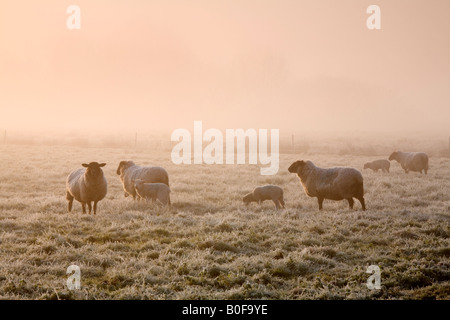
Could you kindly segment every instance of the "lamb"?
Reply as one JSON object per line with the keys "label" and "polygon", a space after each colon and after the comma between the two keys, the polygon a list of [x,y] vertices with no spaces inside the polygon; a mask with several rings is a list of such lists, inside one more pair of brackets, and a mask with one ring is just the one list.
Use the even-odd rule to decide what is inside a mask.
{"label": "lamb", "polygon": [[92,209],[91,202],[94,202],[93,209],[93,214],[96,214],[97,208],[97,203],[105,197],[107,193],[107,182],[104,176],[104,174],[101,168],[107,164],[105,163],[92,162],[88,164],[84,163],[81,165],[85,168],[78,169],[70,173],[66,182],[66,198],[68,201],[68,211],[71,212],[74,198],[82,204],[83,215],[86,213],[86,202],[89,209],[89,215]]}
{"label": "lamb", "polygon": [[152,200],[152,203],[158,200],[164,205],[170,204],[170,194],[171,190],[166,184],[162,183],[145,183],[145,181],[141,179],[134,179],[133,181],[135,188],[137,194],[143,199]]}
{"label": "lamb", "polygon": [[283,190],[279,186],[271,185],[266,185],[264,186],[257,187],[250,193],[249,193],[243,197],[243,201],[247,206],[251,202],[257,202],[261,205],[262,202],[266,200],[272,200],[274,203],[277,209],[281,208],[279,207],[285,208],[285,202],[283,198]]}
{"label": "lamb", "polygon": [[377,160],[370,162],[364,164],[364,169],[371,169],[375,172],[378,172],[381,168],[382,172],[390,173],[389,172],[390,167],[390,163],[388,160],[382,159],[381,160]]}
{"label": "lamb", "polygon": [[362,210],[366,210],[364,197],[363,178],[361,173],[357,170],[353,168],[343,167],[328,168],[328,169],[316,167],[311,161],[295,161],[288,169],[289,172],[297,174],[306,194],[311,197],[317,197],[319,206],[319,210],[322,210],[322,206],[324,199],[337,200],[347,199],[350,209],[353,209],[354,202],[353,198],[358,199],[362,206]]}
{"label": "lamb", "polygon": [[167,171],[161,167],[157,167],[140,166],[136,165],[133,161],[121,161],[118,167],[116,172],[120,177],[123,186],[124,192],[125,197],[132,195],[134,199],[140,200],[140,196],[136,192],[134,184],[132,180],[135,179],[141,179],[147,183],[163,183],[169,186],[169,180]]}
{"label": "lamb", "polygon": [[414,171],[422,173],[422,169],[426,175],[429,167],[428,164],[428,154],[421,152],[406,152],[396,151],[391,154],[389,158],[390,161],[395,160],[399,163],[407,174],[410,171]]}

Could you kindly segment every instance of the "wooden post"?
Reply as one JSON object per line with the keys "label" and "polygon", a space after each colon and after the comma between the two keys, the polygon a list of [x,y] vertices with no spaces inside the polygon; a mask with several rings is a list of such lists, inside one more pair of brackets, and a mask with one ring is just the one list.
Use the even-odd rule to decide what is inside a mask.
{"label": "wooden post", "polygon": [[294,140],[294,136],[292,133],[292,150],[294,154],[295,152],[295,147]]}

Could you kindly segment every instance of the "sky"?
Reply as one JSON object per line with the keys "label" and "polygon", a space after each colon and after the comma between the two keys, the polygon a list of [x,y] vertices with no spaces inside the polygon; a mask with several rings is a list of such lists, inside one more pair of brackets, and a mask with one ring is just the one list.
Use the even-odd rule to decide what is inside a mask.
{"label": "sky", "polygon": [[[278,128],[281,133],[310,131],[363,132],[432,132],[450,134],[450,1],[446,0],[239,0],[141,0],[127,1],[43,0],[39,1],[1,0],[0,5],[0,130],[57,130],[61,132],[83,132],[172,131],[179,128],[193,129],[193,120],[202,120],[204,128]],[[368,5],[377,4],[381,11],[381,30],[369,30],[366,25]],[[81,29],[69,30],[66,25],[68,5],[77,4],[81,11]]]}

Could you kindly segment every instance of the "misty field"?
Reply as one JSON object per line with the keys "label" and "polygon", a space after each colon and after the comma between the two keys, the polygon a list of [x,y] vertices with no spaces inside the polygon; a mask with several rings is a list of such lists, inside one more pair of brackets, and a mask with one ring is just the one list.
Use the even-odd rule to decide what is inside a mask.
{"label": "misty field", "polygon": [[[48,146],[6,145],[0,147],[1,170],[0,175],[0,297],[7,299],[450,299],[450,158],[431,156],[428,176],[417,173],[405,174],[398,163],[391,162],[391,173],[385,174],[362,169],[364,163],[381,157],[340,154],[324,154],[304,153],[280,155],[280,170],[276,176],[261,176],[257,165],[172,165],[169,152],[155,152],[151,149]],[[360,170],[364,177],[367,211],[362,211],[358,201],[350,211],[346,201],[324,201],[324,210],[319,212],[316,199],[306,196],[296,176],[287,171],[288,166],[297,159],[307,159],[322,167],[351,166]],[[169,171],[172,207],[168,209],[124,197],[121,183],[115,172],[120,160],[132,160],[141,165],[161,165]],[[80,203],[74,202],[73,212],[68,215],[65,197],[65,179],[70,171],[89,161],[107,162],[104,170],[108,183],[108,195],[98,204],[98,215],[82,215]],[[241,197],[256,186],[270,183],[281,186],[284,190],[287,210],[275,211],[273,202],[265,201],[261,207],[254,203],[245,208]],[[66,269],[73,263],[81,268],[81,290],[68,291]],[[369,290],[365,284],[369,276],[365,271],[369,265],[378,265],[381,270],[381,290]]]}

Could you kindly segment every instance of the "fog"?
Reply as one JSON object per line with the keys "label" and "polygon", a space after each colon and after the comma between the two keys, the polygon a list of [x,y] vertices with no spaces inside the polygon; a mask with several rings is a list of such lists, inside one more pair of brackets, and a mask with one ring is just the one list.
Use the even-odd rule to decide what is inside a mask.
{"label": "fog", "polygon": [[75,1],[81,10],[81,30],[69,30],[66,26],[68,1],[41,1],[37,2],[4,0],[0,4],[0,130],[35,132],[46,130],[65,133],[101,132],[114,134],[139,131],[170,132],[178,128],[192,129],[194,120],[202,120],[205,128],[279,128],[281,135],[300,132],[336,132],[349,133],[368,132],[449,134],[450,104],[450,2],[446,0],[376,1],[381,9],[381,30],[368,30],[366,8],[374,1],[351,0],[283,1],[166,0],[162,1]]}

